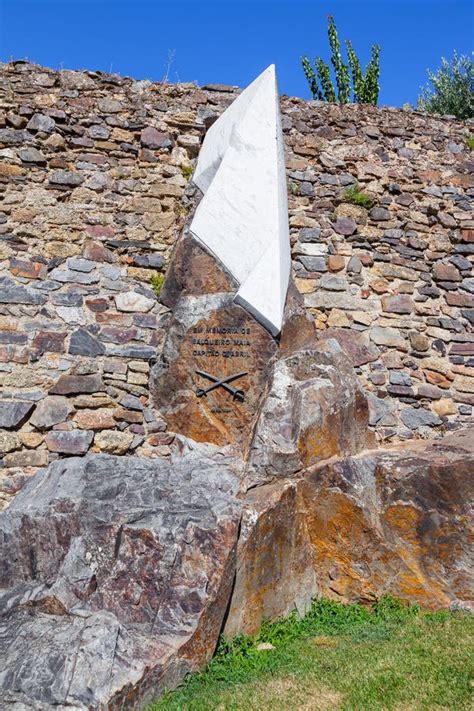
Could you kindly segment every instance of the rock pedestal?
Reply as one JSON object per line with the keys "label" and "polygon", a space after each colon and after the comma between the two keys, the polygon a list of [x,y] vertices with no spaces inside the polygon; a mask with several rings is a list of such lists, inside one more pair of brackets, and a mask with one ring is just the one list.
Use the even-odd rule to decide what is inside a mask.
{"label": "rock pedestal", "polygon": [[[195,440],[213,443],[222,446],[233,443],[245,455],[262,399],[266,390],[277,343],[267,330],[234,301],[233,281],[210,254],[188,234],[179,242],[169,275],[164,286],[162,300],[173,310],[161,357],[152,374],[152,390],[154,402],[171,429]],[[218,381],[228,379],[223,385],[216,387],[213,378]]]}

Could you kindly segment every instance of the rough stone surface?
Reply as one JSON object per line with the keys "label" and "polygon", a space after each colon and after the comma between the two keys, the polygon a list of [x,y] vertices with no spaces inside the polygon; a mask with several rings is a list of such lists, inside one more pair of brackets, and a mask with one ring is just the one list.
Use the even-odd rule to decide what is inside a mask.
{"label": "rough stone surface", "polygon": [[235,498],[237,462],[208,447],[195,445],[171,459],[146,460],[98,455],[58,462],[38,474],[19,494],[0,522],[1,578],[0,617],[2,669],[8,656],[8,673],[0,678],[1,708],[29,709],[78,708],[137,708],[202,665],[213,653],[224,616],[235,568],[235,553],[240,507]]}
{"label": "rough stone surface", "polygon": [[289,612],[296,604],[303,611],[315,593],[344,602],[361,601],[371,602],[387,593],[435,609],[472,603],[474,561],[471,542],[474,457],[474,430],[466,430],[436,442],[419,442],[364,452],[354,457],[333,459],[314,468],[301,479],[259,487],[248,494],[244,508],[235,584],[225,628],[230,636],[241,632],[255,634],[264,618],[275,618]]}
{"label": "rough stone surface", "polygon": [[355,453],[372,444],[372,436],[368,429],[368,408],[366,399],[353,372],[351,363],[334,339],[318,343],[318,350],[302,349],[276,361],[270,390],[263,404],[252,442],[245,473],[245,484],[247,488],[270,482],[277,478],[283,478],[335,455]]}
{"label": "rough stone surface", "polygon": [[91,444],[94,437],[93,432],[85,430],[77,431],[60,431],[56,430],[48,433],[45,438],[46,445],[49,451],[65,455],[81,455],[87,452]]}
{"label": "rough stone surface", "polygon": [[27,420],[28,416],[34,407],[34,403],[25,401],[11,400],[0,400],[0,427],[7,429],[14,429],[18,427]]}
{"label": "rough stone surface", "polygon": [[72,403],[67,398],[58,396],[49,396],[39,402],[33,414],[30,418],[30,424],[41,430],[46,430],[57,424],[66,420],[73,409]]}
{"label": "rough stone surface", "polygon": [[[187,177],[195,168],[198,148],[210,127],[238,94],[236,87],[151,84],[99,73],[54,71],[28,63],[7,63],[0,66],[0,93],[7,123],[0,126],[1,173],[0,254],[0,399],[37,402],[63,377],[102,377],[98,393],[108,388],[117,404],[124,396],[142,398],[142,406],[154,410],[146,382],[138,380],[128,363],[159,358],[164,341],[166,314],[149,283],[167,268],[181,228],[196,207],[195,189]],[[472,422],[472,393],[465,379],[473,380],[474,230],[471,206],[473,185],[471,157],[464,138],[470,127],[449,118],[372,106],[317,104],[282,96],[280,102],[287,169],[289,218],[295,285],[304,296],[307,313],[321,336],[336,329],[348,334],[336,337],[356,365],[356,373],[367,394],[387,403],[388,413],[370,424],[379,440],[388,442],[407,437],[436,437]],[[439,418],[412,431],[404,424],[401,412],[418,404]],[[0,497],[3,506],[25,478],[3,462]],[[347,202],[346,189],[355,183],[374,201],[375,213]],[[397,369],[414,379],[410,394],[389,382],[390,363],[398,355]],[[439,415],[425,387],[443,387],[450,402]],[[85,330],[95,341],[94,352],[70,343],[77,329]],[[145,440],[135,452],[152,458],[157,450],[146,442],[155,425],[145,422]],[[423,365],[425,357],[442,359],[446,371],[441,377]],[[355,357],[356,343],[371,343],[378,358]],[[115,297],[130,294],[138,300],[134,311],[129,296],[121,296],[132,310],[119,310]],[[198,291],[208,279],[205,259],[200,258]],[[375,344],[369,337],[374,328],[383,329],[384,343]],[[115,431],[129,431],[134,422],[116,421]],[[124,371],[108,370],[110,361],[119,362]],[[35,115],[38,129],[25,129]],[[18,430],[27,433],[30,426],[26,420]],[[74,399],[75,393],[55,393]]]}

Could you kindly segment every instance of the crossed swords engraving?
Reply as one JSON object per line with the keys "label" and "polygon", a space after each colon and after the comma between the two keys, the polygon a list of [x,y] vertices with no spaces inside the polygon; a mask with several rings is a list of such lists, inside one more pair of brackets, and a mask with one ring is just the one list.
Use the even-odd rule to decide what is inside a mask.
{"label": "crossed swords engraving", "polygon": [[198,388],[196,391],[196,397],[206,397],[208,393],[220,387],[224,388],[228,392],[232,394],[234,400],[237,400],[243,403],[245,396],[244,390],[232,387],[229,383],[230,383],[248,374],[248,372],[242,372],[222,378],[219,378],[200,370],[194,371],[199,375],[213,382],[213,384],[207,388]]}

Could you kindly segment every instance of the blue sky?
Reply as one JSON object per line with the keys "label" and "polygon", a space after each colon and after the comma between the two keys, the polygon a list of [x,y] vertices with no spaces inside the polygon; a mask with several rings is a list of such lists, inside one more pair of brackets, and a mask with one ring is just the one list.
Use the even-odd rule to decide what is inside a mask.
{"label": "blue sky", "polygon": [[201,85],[212,82],[245,86],[271,62],[277,65],[281,93],[310,97],[300,63],[301,54],[329,56],[326,31],[326,15],[334,15],[341,39],[350,38],[363,63],[368,61],[371,43],[377,42],[382,46],[380,103],[397,106],[407,101],[415,103],[421,85],[426,84],[426,69],[438,67],[441,56],[451,57],[454,49],[464,54],[472,52],[473,28],[473,1],[468,0],[0,0],[0,60],[26,58],[49,67],[111,71],[141,79],[161,80],[166,72],[169,54],[174,56],[169,75],[171,81],[196,81]]}

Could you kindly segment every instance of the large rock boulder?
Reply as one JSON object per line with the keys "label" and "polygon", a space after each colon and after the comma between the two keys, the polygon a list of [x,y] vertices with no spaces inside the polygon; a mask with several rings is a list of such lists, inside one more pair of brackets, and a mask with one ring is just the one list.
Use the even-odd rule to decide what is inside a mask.
{"label": "large rock boulder", "polygon": [[226,625],[227,635],[256,632],[264,618],[284,615],[296,606],[303,610],[315,593],[345,602],[358,600],[372,601],[384,594],[392,594],[430,608],[462,605],[472,599],[474,562],[472,548],[474,481],[474,432],[472,428],[433,442],[413,442],[388,449],[369,450],[356,456],[332,459],[312,468],[299,479],[285,480],[256,488],[247,494],[238,549],[237,575]]}
{"label": "large rock boulder", "polygon": [[5,709],[131,709],[141,707],[166,687],[175,685],[189,672],[199,668],[213,655],[233,582],[240,509],[235,493],[238,485],[239,463],[212,447],[193,443],[182,446],[172,457],[153,460],[97,455],[58,461],[34,477],[19,494],[1,518],[0,615],[0,708]]}
{"label": "large rock boulder", "polygon": [[279,478],[286,478],[332,456],[354,454],[374,444],[373,434],[368,429],[369,415],[367,401],[348,358],[334,339],[329,339],[282,356],[275,361],[272,380],[269,392],[263,404],[252,442],[245,473],[245,486],[249,488],[271,482]]}

